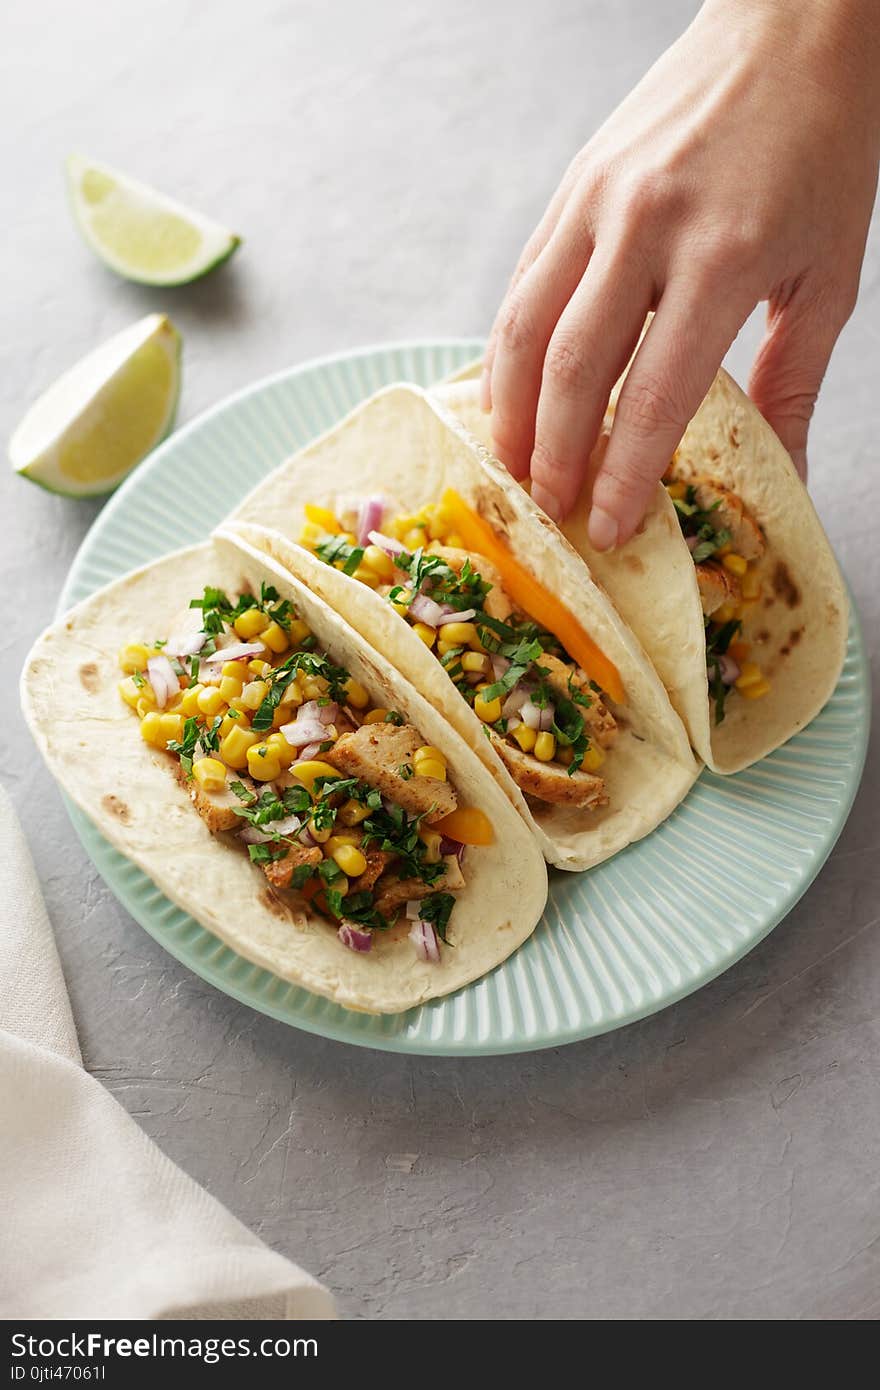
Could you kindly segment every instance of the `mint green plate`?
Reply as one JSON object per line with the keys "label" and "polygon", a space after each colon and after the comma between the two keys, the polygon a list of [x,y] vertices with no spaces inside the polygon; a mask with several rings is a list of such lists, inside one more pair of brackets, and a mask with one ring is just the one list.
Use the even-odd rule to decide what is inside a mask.
{"label": "mint green plate", "polygon": [[[869,731],[869,679],[860,628],[853,613],[846,662],[833,699],[807,729],[753,768],[730,779],[704,773],[681,806],[653,834],[587,874],[552,873],[546,914],[529,942],[492,974],[452,996],[391,1017],[351,1013],[274,976],[234,953],[163,896],[154,883],[106,843],[84,815],[70,806],[73,823],[99,872],[134,918],[179,961],[227,994],[288,1024],[349,1043],[403,1052],[443,1055],[506,1053],[556,1046],[616,1028],[657,1011],[716,977],[752,948],[786,915],[816,877],[844,825],[859,783]],[[399,378],[430,385],[481,350],[474,340],[372,347],[306,364],[254,385],[174,433],[127,481],[105,507],[79,551],[60,602],[60,612],[126,571],[187,543],[200,540],[266,472],[378,388]]]}

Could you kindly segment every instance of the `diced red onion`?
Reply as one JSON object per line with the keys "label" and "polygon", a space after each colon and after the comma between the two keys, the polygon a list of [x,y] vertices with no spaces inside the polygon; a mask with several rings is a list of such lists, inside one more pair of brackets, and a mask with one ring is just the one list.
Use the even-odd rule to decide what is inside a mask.
{"label": "diced red onion", "polygon": [[384,502],[382,498],[373,496],[365,499],[360,508],[357,526],[357,536],[358,544],[362,546],[366,544],[372,534],[381,524],[384,511]]}
{"label": "diced red onion", "polygon": [[421,901],[417,899],[406,901],[405,910],[407,919],[412,921],[420,919]]}
{"label": "diced red onion", "polygon": [[510,660],[500,655],[492,655],[491,659],[491,663],[495,680],[500,680],[509,668],[511,664]]}
{"label": "diced red onion", "polygon": [[541,710],[540,726],[540,730],[544,731],[548,731],[552,729],[555,718],[555,706],[551,703]]}
{"label": "diced red onion", "polygon": [[192,633],[179,633],[168,637],[163,653],[168,656],[188,656],[198,654],[207,641],[208,634],[200,631]]}
{"label": "diced red onion", "polygon": [[445,607],[421,593],[417,593],[412,599],[409,605],[409,615],[419,621],[433,627],[440,626],[446,611]]}
{"label": "diced red onion", "polygon": [[414,922],[408,938],[414,943],[418,957],[427,962],[436,964],[440,962],[440,948],[434,928],[432,924],[421,919]]}
{"label": "diced red onion", "polygon": [[315,847],[317,843],[311,834],[307,825],[304,825],[300,831],[297,837],[302,844],[310,848]]}
{"label": "diced red onion", "polygon": [[338,712],[338,704],[334,702],[328,702],[318,707],[318,717],[321,723],[328,725],[335,722]]}
{"label": "diced red onion", "polygon": [[441,839],[440,846],[440,852],[442,856],[454,855],[460,863],[464,855],[466,847],[464,843],[444,835]]}
{"label": "diced red onion", "polygon": [[527,698],[520,708],[520,714],[525,725],[537,731],[540,727],[541,715],[541,711],[531,700],[531,698]]}
{"label": "diced red onion", "polygon": [[406,548],[403,543],[376,530],[371,530],[368,534],[368,539],[370,543],[380,549],[392,558],[405,551]]}
{"label": "diced red onion", "polygon": [[695,550],[701,539],[696,535],[685,537],[687,546],[691,553]]}
{"label": "diced red onion", "polygon": [[508,733],[512,732],[522,724],[522,719],[516,715],[507,717],[507,731]]}
{"label": "diced red onion", "polygon": [[280,731],[290,746],[295,748],[304,749],[308,746],[314,745],[316,749],[325,738],[328,731],[320,720],[308,718],[299,718],[292,722],[281,726]]}
{"label": "diced red onion", "polygon": [[368,931],[364,931],[356,925],[347,921],[343,921],[338,930],[337,935],[341,943],[346,947],[357,952],[368,952],[372,945],[372,934]]}
{"label": "diced red onion", "polygon": [[208,656],[204,658],[205,664],[210,663],[242,660],[263,655],[266,649],[264,644],[259,642],[251,643],[234,643],[224,648],[220,648]]}
{"label": "diced red onion", "polygon": [[733,684],[739,677],[741,673],[740,667],[733,657],[725,653],[719,657],[719,663],[721,679],[724,685],[729,686]]}
{"label": "diced red onion", "polygon": [[302,826],[302,818],[296,815],[292,815],[277,821],[272,821],[269,828],[275,833],[286,836],[294,835]]}
{"label": "diced red onion", "polygon": [[265,832],[259,827],[249,824],[245,824],[243,828],[239,831],[239,836],[245,844],[253,844],[264,843],[272,839],[271,834]]}
{"label": "diced red onion", "polygon": [[524,705],[529,699],[529,691],[525,688],[521,686],[516,686],[507,698],[502,706],[502,716],[508,719],[519,713]]}
{"label": "diced red onion", "polygon": [[477,616],[477,610],[473,608],[462,610],[449,609],[438,621],[437,625],[442,626],[448,623],[455,622],[464,622],[469,621]]}
{"label": "diced red onion", "polygon": [[170,661],[167,656],[160,655],[148,658],[147,669],[148,678],[154,694],[158,708],[163,710],[169,698],[180,690],[179,680]]}
{"label": "diced red onion", "polygon": [[320,750],[321,743],[323,739],[307,745],[300,750],[300,759],[306,761],[314,758]]}

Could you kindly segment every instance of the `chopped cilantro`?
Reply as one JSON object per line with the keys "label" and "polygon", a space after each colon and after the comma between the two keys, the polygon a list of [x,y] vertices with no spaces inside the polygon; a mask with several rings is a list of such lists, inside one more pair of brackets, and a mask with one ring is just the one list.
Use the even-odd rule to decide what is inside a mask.
{"label": "chopped cilantro", "polygon": [[349,679],[348,671],[333,664],[328,657],[316,653],[299,650],[295,652],[265,677],[270,689],[252,719],[252,728],[259,733],[271,728],[275,713],[291,680],[299,672],[312,676],[320,676],[327,680],[329,688],[329,696],[333,701],[344,702],[346,698],[345,686]]}
{"label": "chopped cilantro", "polygon": [[361,563],[364,553],[364,548],[359,546],[353,546],[345,540],[343,536],[338,535],[329,537],[316,545],[315,552],[324,562],[335,567],[340,567],[345,575],[353,575]]}
{"label": "chopped cilantro", "polygon": [[447,945],[452,945],[448,942],[446,931],[452,911],[455,905],[455,898],[451,893],[437,892],[427,896],[420,905],[419,915],[422,920],[432,923],[439,938]]}

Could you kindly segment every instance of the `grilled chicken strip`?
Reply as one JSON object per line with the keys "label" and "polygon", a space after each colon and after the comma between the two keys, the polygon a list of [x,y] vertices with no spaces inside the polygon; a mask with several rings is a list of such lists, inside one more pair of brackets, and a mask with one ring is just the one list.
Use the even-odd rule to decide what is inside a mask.
{"label": "grilled chicken strip", "polygon": [[730,544],[735,552],[741,555],[748,561],[759,559],[765,552],[765,543],[763,533],[737,496],[709,478],[698,478],[693,481],[695,501],[701,510],[713,512],[714,523],[718,530],[727,529],[731,534]]}
{"label": "grilled chicken strip", "polygon": [[[242,808],[243,802],[227,786],[223,791],[216,793],[206,792],[193,777],[188,780],[178,761],[175,768],[178,779],[189,795],[196,809],[212,834],[221,832],[241,829],[245,823],[235,812],[235,808]],[[239,775],[239,779],[249,792],[255,792],[254,784],[245,776]]]}
{"label": "grilled chicken strip", "polygon": [[444,856],[445,873],[432,884],[428,884],[418,878],[397,879],[392,872],[388,874],[379,882],[375,895],[375,906],[387,917],[394,915],[407,901],[422,898],[439,891],[455,893],[465,886],[465,879],[455,856]]}
{"label": "grilled chicken strip", "polygon": [[725,569],[722,565],[711,561],[704,561],[695,565],[703,614],[707,616],[711,615],[723,604],[729,602],[739,602],[741,595],[741,590],[738,578]]}
{"label": "grilled chicken strip", "polygon": [[492,586],[485,598],[483,607],[487,615],[505,623],[514,611],[513,605],[504,591],[501,574],[491,562],[481,555],[461,549],[446,547],[433,542],[429,547],[429,551],[443,559],[456,574],[460,574],[465,562],[469,560],[472,568],[484,580]]}
{"label": "grilled chicken strip", "polygon": [[611,747],[617,737],[617,722],[598,694],[590,688],[588,676],[580,668],[567,666],[559,657],[545,653],[536,664],[548,671],[547,681],[554,691],[565,698],[571,699],[569,680],[571,676],[575,689],[591,699],[589,706],[577,705],[578,712],[582,717],[590,735],[594,742],[604,749]]}
{"label": "grilled chicken strip", "polygon": [[607,804],[608,799],[603,778],[579,769],[570,776],[567,768],[559,763],[543,763],[500,736],[495,731],[489,731],[492,744],[507,767],[516,783],[524,794],[552,804],[568,805],[583,809],[591,809]]}
{"label": "grilled chicken strip", "polygon": [[291,846],[288,852],[283,858],[263,865],[265,875],[275,889],[285,889],[289,887],[294,870],[304,864],[316,866],[321,863],[323,855],[320,847],[297,844]]}
{"label": "grilled chicken strip", "polygon": [[412,770],[412,756],[424,741],[412,726],[382,723],[361,726],[356,732],[344,735],[322,758],[347,776],[355,776],[374,787],[413,815],[424,815],[429,824],[450,814],[457,806],[457,795],[448,783],[433,778],[401,773],[400,768]]}

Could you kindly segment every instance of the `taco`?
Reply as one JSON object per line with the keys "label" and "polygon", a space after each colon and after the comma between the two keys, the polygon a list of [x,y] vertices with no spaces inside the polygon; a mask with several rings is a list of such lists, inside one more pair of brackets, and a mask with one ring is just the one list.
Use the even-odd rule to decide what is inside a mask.
{"label": "taco", "polygon": [[[587,537],[588,499],[586,493],[561,528],[640,639],[660,675],[700,757],[716,772],[731,774],[750,765],[790,738],[820,711],[835,688],[845,656],[849,605],[844,581],[811,500],[780,440],[731,377],[722,369],[686,431],[638,534],[613,552],[596,552]],[[492,421],[479,409],[477,385],[467,381],[436,387],[439,397],[481,440],[489,441]],[[593,470],[608,442],[619,386],[614,391],[593,460]]]}
{"label": "taco", "polygon": [[547,860],[566,869],[582,869],[597,863],[654,828],[683,797],[697,774],[684,730],[641,647],[571,550],[494,461],[485,458],[460,426],[417,387],[397,386],[378,393],[334,429],[276,470],[245,500],[229,524],[317,592],[432,701],[475,751],[535,831]]}
{"label": "taco", "polygon": [[543,912],[547,889],[545,865],[527,829],[486,771],[444,719],[323,602],[284,570],[240,541],[222,537],[168,557],[113,583],[78,606],[39,639],[27,660],[22,683],[24,713],[52,774],[110,842],[149,875],[166,895],[237,952],[269,971],[350,1008],[393,1013],[455,989],[492,969],[528,937]]}

